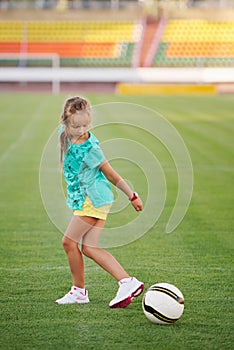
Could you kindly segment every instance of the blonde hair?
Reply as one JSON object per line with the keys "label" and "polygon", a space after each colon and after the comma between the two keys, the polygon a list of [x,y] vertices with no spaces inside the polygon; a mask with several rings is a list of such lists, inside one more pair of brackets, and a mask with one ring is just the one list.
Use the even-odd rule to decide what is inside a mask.
{"label": "blonde hair", "polygon": [[78,97],[73,97],[66,100],[64,107],[63,112],[60,119],[60,125],[64,125],[64,129],[60,135],[60,163],[62,166],[63,157],[63,153],[67,153],[68,149],[68,145],[69,137],[67,130],[67,127],[72,116],[79,113],[80,112],[85,112],[89,114],[87,115],[91,115],[91,110],[89,102],[85,99],[77,96]]}

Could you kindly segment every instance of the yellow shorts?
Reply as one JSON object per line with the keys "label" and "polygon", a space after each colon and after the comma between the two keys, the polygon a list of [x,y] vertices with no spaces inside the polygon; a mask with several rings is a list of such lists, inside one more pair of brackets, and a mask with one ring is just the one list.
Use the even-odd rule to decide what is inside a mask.
{"label": "yellow shorts", "polygon": [[74,210],[74,215],[81,216],[87,216],[94,217],[99,219],[106,220],[106,218],[110,210],[111,206],[112,205],[107,205],[96,208],[94,207],[92,202],[88,196],[87,196],[84,203],[83,204],[82,210]]}

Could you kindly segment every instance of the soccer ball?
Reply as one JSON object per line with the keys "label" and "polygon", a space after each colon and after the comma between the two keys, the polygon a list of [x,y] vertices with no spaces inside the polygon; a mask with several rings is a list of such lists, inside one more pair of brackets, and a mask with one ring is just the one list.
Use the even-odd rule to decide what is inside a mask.
{"label": "soccer ball", "polygon": [[168,283],[158,283],[153,285],[146,291],[142,300],[142,306],[145,316],[152,322],[158,324],[172,324],[176,322],[181,316],[184,310],[184,299],[183,295],[179,289],[173,285]]}

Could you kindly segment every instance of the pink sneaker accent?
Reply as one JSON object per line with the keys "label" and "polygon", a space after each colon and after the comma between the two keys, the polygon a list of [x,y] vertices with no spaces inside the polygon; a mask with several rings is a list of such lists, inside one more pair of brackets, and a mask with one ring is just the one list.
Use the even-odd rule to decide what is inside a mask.
{"label": "pink sneaker accent", "polygon": [[137,279],[133,277],[129,281],[119,282],[119,288],[116,297],[109,303],[109,307],[112,308],[124,308],[128,306],[132,301],[134,297],[138,297],[143,291],[144,290],[144,286],[143,282],[138,281]]}
{"label": "pink sneaker accent", "polygon": [[124,308],[128,306],[132,301],[133,298],[132,297],[128,297],[128,298],[115,304],[112,306],[109,307],[111,308]]}
{"label": "pink sneaker accent", "polygon": [[88,292],[86,289],[84,293],[82,291],[78,292],[78,290],[77,288],[73,286],[69,292],[63,297],[55,301],[55,304],[61,305],[62,304],[76,304],[74,303],[80,304],[89,303]]}

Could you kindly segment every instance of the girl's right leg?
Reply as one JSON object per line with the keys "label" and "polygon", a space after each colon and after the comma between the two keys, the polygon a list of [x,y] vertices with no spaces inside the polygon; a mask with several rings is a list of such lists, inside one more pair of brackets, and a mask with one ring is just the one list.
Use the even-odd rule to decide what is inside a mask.
{"label": "girl's right leg", "polygon": [[73,216],[69,225],[66,231],[62,241],[63,247],[66,253],[68,260],[72,276],[73,284],[74,285],[80,288],[84,288],[84,265],[83,256],[78,246],[78,243],[81,239],[95,224],[97,219],[90,217],[85,217]]}
{"label": "girl's right leg", "polygon": [[79,248],[78,249],[78,244],[69,238],[68,239],[65,235],[62,240],[63,247],[66,253],[70,269],[71,272],[73,285],[74,285],[80,288],[84,288],[84,263],[83,256]]}
{"label": "girl's right leg", "polygon": [[84,263],[83,256],[78,246],[78,243],[81,239],[95,224],[97,219],[89,217],[83,217],[73,216],[69,225],[62,240],[63,247],[66,253],[72,276],[73,286],[70,292],[66,294],[63,298],[56,300],[56,304],[80,303],[84,303],[89,302],[87,291],[85,290],[84,283]]}

